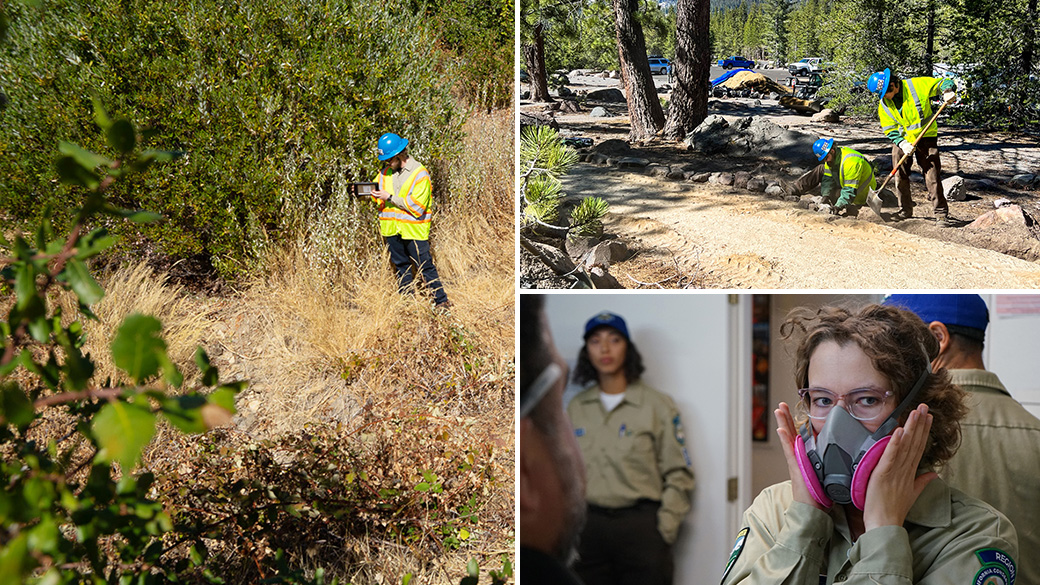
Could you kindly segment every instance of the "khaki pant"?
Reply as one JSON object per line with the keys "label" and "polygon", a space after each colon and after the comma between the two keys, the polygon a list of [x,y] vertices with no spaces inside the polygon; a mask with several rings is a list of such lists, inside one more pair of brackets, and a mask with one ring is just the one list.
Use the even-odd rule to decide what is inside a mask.
{"label": "khaki pant", "polygon": [[[948,216],[948,203],[944,195],[940,178],[941,166],[937,141],[937,137],[922,137],[918,143],[912,157],[908,158],[898,170],[895,179],[899,200],[899,204],[906,218],[912,216],[913,203],[910,192],[910,183],[909,176],[913,160],[916,160],[924,176],[928,193],[927,197],[933,204],[933,211],[936,216]],[[896,145],[892,145],[892,162],[894,168],[903,156],[903,151]]]}

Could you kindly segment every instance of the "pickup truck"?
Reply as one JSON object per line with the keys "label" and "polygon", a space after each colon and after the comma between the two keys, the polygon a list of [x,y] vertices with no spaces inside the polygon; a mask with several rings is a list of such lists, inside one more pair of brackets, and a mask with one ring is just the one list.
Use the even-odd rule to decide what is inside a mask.
{"label": "pickup truck", "polygon": [[730,56],[730,57],[718,60],[718,66],[724,69],[737,68],[754,68],[754,61],[738,56]]}
{"label": "pickup truck", "polygon": [[787,65],[789,72],[792,76],[808,76],[814,73],[822,73],[826,71],[822,58],[817,57],[805,58]]}

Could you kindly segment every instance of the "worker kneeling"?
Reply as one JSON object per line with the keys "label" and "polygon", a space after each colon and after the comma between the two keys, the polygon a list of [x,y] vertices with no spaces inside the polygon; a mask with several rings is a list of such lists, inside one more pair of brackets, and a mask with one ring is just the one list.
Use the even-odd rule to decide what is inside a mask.
{"label": "worker kneeling", "polygon": [[792,184],[784,184],[783,188],[788,194],[795,195],[808,192],[819,185],[825,202],[830,206],[831,213],[836,214],[843,212],[849,216],[856,216],[863,205],[867,203],[868,192],[877,188],[876,180],[871,165],[862,154],[850,148],[836,146],[833,139],[818,139],[813,146],[813,152],[821,164],[803,175]]}

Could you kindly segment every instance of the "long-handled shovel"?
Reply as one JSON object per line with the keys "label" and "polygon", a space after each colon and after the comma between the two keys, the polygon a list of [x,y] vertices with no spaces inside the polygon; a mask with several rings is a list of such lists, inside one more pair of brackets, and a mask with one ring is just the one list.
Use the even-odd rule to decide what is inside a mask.
{"label": "long-handled shovel", "polygon": [[921,133],[913,143],[910,152],[905,153],[886,178],[880,187],[876,190],[870,189],[867,196],[867,204],[878,217],[882,217],[881,213],[882,203],[879,194],[885,187],[889,181],[897,172],[903,163],[916,149],[918,143],[924,136],[926,131],[936,120],[939,115],[946,106],[955,100],[951,100],[942,103],[933,116],[923,128]]}

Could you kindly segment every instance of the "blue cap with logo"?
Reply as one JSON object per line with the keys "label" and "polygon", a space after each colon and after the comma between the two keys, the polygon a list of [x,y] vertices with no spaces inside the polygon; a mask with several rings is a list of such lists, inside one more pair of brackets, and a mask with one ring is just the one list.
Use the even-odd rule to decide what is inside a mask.
{"label": "blue cap with logo", "polygon": [[906,309],[918,315],[927,324],[937,320],[949,328],[966,329],[970,331],[956,331],[951,329],[951,332],[960,333],[982,340],[989,321],[988,308],[981,296],[977,294],[891,294],[884,299],[883,304]]}
{"label": "blue cap with logo", "polygon": [[585,327],[584,339],[586,339],[591,335],[593,331],[601,327],[610,327],[618,331],[626,340],[630,340],[626,324],[623,318],[616,314],[605,311],[586,321]]}

